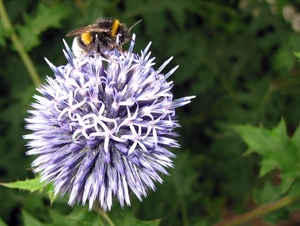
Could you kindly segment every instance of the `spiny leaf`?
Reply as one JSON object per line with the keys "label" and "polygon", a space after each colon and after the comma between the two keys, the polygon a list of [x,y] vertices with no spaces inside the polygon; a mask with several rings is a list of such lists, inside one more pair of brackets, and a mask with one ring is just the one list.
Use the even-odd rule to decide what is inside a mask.
{"label": "spiny leaf", "polygon": [[41,183],[39,178],[38,177],[33,179],[28,179],[24,181],[19,181],[7,183],[0,183],[0,185],[10,188],[14,188],[18,189],[27,190],[31,192],[37,191],[41,191],[43,189],[45,185],[42,183]]}
{"label": "spiny leaf", "polygon": [[48,198],[50,199],[51,204],[53,203],[57,196],[55,195],[54,194],[54,188],[53,183],[50,183],[45,186],[47,187],[45,187],[48,194]]}
{"label": "spiny leaf", "polygon": [[56,197],[54,194],[54,188],[52,183],[46,184],[40,181],[40,177],[37,177],[33,179],[28,179],[24,181],[19,181],[8,183],[1,183],[0,181],[0,185],[10,188],[21,189],[23,190],[27,190],[31,192],[37,191],[41,192],[42,190],[46,190],[47,193],[51,203],[53,203],[56,198]]}
{"label": "spiny leaf", "polygon": [[26,211],[22,210],[22,217],[24,225],[25,226],[41,226],[46,225],[42,223],[27,213]]}
{"label": "spiny leaf", "polygon": [[267,179],[261,189],[253,189],[253,191],[254,197],[256,202],[261,204],[265,204],[273,202],[277,200],[281,197],[281,186],[275,186],[268,180]]}
{"label": "spiny leaf", "polygon": [[108,214],[100,210],[96,212],[90,211],[86,208],[75,208],[73,212],[67,216],[63,216],[58,212],[52,209],[49,210],[52,221],[52,224],[57,225],[63,225],[67,226],[78,225],[87,225],[92,226],[107,225],[110,220],[109,226],[112,223],[117,226],[117,225],[132,226],[158,226],[160,221],[161,220],[145,221],[141,221],[137,219],[133,216],[131,212],[125,209],[115,210]]}
{"label": "spiny leaf", "polygon": [[300,52],[294,52],[294,54],[300,61]]}
{"label": "spiny leaf", "polygon": [[7,226],[7,225],[0,217],[0,226]]}
{"label": "spiny leaf", "polygon": [[279,168],[281,171],[281,178],[282,192],[286,192],[290,187],[295,179],[299,178],[300,174],[300,166],[299,161],[300,145],[299,140],[300,134],[299,127],[296,131],[293,137],[289,138],[285,130],[285,125],[284,120],[281,120],[277,127],[271,130],[266,129],[252,126],[248,125],[235,127],[236,131],[240,134],[243,140],[247,143],[248,147],[247,153],[255,152],[261,155],[264,158],[261,162],[260,177],[265,175],[276,168]]}
{"label": "spiny leaf", "polygon": [[113,221],[115,225],[120,225],[137,226],[158,226],[160,222],[160,220],[143,221],[136,219],[128,209],[124,209],[122,210],[113,212],[110,214],[109,215],[110,217]]}
{"label": "spiny leaf", "polygon": [[66,8],[61,5],[53,5],[49,7],[41,3],[40,3],[37,10],[37,14],[33,16],[25,14],[25,25],[17,26],[18,33],[23,43],[24,48],[28,51],[35,47],[39,45],[40,43],[39,35],[44,31],[51,27],[58,28],[61,26],[60,23],[61,19],[65,17],[70,12]]}

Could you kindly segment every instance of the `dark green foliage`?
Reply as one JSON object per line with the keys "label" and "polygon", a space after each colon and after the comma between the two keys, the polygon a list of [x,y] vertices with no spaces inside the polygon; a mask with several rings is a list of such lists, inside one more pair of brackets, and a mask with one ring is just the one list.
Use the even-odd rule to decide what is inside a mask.
{"label": "dark green foliage", "polygon": [[[300,65],[294,53],[300,51],[300,36],[283,17],[282,10],[287,1],[278,0],[272,5],[264,1],[144,0],[127,0],[121,1],[97,0],[57,1],[10,0],[4,2],[14,29],[32,60],[42,80],[52,73],[44,60],[44,56],[56,65],[66,64],[62,51],[62,38],[71,44],[73,38],[66,38],[65,34],[75,28],[85,26],[94,22],[98,17],[109,16],[116,18],[130,26],[140,19],[144,20],[132,30],[137,36],[134,52],[139,52],[152,40],[151,55],[156,57],[156,69],[171,56],[175,57],[165,71],[179,64],[179,69],[168,79],[174,81],[174,97],[193,95],[198,96],[190,104],[178,110],[180,123],[183,127],[179,129],[181,149],[173,150],[176,154],[175,169],[169,170],[171,176],[165,176],[163,185],[157,184],[157,191],[151,192],[141,203],[133,197],[131,208],[127,207],[121,210],[116,202],[112,211],[108,215],[116,225],[212,225],[221,220],[221,213],[224,209],[239,213],[247,212],[246,201],[250,199],[261,205],[275,201],[287,195],[299,195],[299,130],[298,126],[300,117]],[[0,18],[0,182],[5,183],[30,179],[34,180],[30,167],[33,157],[25,156],[26,148],[22,135],[27,133],[24,128],[26,114],[35,91],[33,83],[11,39],[12,30],[5,30]],[[68,208],[66,199],[57,198],[51,208],[51,202],[54,198],[49,187],[43,189],[39,187],[32,193],[0,187],[0,225],[4,224],[1,219],[8,225],[109,225],[103,217],[95,212],[88,212],[86,207]],[[298,205],[274,213],[266,218],[275,222],[283,219]],[[246,146],[241,139],[232,129],[237,124],[248,124],[253,126],[235,127],[254,154],[245,156]],[[280,187],[276,187],[271,180],[275,169],[282,172]],[[286,120],[286,129],[281,122],[274,130],[262,129],[275,127],[282,117]],[[300,9],[295,0],[295,8]],[[133,216],[144,221],[138,221]]]}

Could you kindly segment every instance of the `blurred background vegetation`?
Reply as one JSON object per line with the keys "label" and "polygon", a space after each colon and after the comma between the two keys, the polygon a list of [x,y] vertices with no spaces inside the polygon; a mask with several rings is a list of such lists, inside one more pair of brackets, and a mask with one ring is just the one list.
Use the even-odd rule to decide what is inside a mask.
{"label": "blurred background vegetation", "polygon": [[[171,56],[175,56],[165,72],[177,65],[181,66],[169,80],[173,80],[175,85],[173,90],[175,98],[191,95],[197,96],[190,104],[178,110],[179,120],[182,126],[179,130],[181,148],[173,151],[177,156],[174,169],[169,170],[171,176],[163,176],[164,184],[157,184],[157,191],[151,192],[141,203],[133,197],[132,207],[125,207],[123,211],[128,211],[141,220],[152,220],[161,218],[161,225],[212,225],[225,218],[246,212],[262,204],[276,200],[276,195],[272,195],[280,181],[277,170],[262,178],[258,176],[260,156],[254,154],[245,156],[246,146],[230,126],[240,124],[262,125],[267,128],[273,128],[284,117],[288,131],[291,135],[300,122],[300,65],[293,52],[300,51],[300,2],[280,0],[138,0],[46,0],[42,1],[24,0],[7,0],[3,2],[14,29],[5,29],[3,17],[0,18],[0,182],[10,182],[34,177],[29,167],[34,157],[25,156],[26,149],[22,135],[29,133],[24,128],[24,121],[35,90],[35,85],[17,51],[11,37],[15,32],[32,61],[42,82],[46,75],[53,74],[43,58],[47,57],[54,65],[66,64],[66,60],[62,52],[64,38],[70,45],[73,39],[64,37],[71,30],[93,23],[97,18],[106,16],[116,18],[130,26],[140,19],[143,21],[132,30],[137,36],[134,51],[138,53],[152,40],[151,55],[156,57],[156,69]],[[44,193],[32,193],[0,187],[0,218],[8,225],[24,225],[24,214],[49,225],[66,225],[58,221],[53,223],[53,217],[59,219],[65,216],[73,216],[84,207],[69,208],[65,199],[57,199],[52,205]],[[257,225],[268,225],[266,221],[272,222],[276,225],[289,225],[295,207],[287,207],[256,221]],[[117,202],[113,208],[112,215],[121,210]]]}

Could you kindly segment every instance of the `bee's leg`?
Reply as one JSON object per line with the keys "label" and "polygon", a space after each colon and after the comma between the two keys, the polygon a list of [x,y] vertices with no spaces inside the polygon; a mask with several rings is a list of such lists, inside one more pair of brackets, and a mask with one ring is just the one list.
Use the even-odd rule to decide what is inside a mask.
{"label": "bee's leg", "polygon": [[108,55],[104,54],[106,53],[100,52],[99,51],[100,56],[106,59],[107,60],[111,61],[117,64],[118,64],[118,62],[114,60]]}
{"label": "bee's leg", "polygon": [[116,63],[116,61],[115,61],[108,55],[102,52],[105,50],[105,46],[97,39],[96,43],[97,47],[97,53],[99,53],[102,58],[103,56],[103,58],[111,61]]}

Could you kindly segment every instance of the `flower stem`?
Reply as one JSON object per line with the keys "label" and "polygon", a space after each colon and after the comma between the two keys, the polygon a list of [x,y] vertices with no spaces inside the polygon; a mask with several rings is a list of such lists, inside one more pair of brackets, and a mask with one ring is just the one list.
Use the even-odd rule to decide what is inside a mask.
{"label": "flower stem", "polygon": [[2,19],[4,28],[8,31],[12,31],[10,36],[12,41],[25,66],[35,86],[38,87],[41,83],[41,81],[39,76],[28,54],[25,50],[21,42],[13,28],[7,13],[4,5],[3,0],[0,0],[0,15]]}
{"label": "flower stem", "polygon": [[273,211],[281,208],[288,205],[292,204],[292,203],[300,200],[300,196],[295,196],[291,197],[286,197],[279,200],[270,204],[265,205],[257,208],[251,211],[246,213],[232,218],[224,221],[214,225],[217,226],[237,226],[242,225],[255,219],[259,217],[261,217]]}
{"label": "flower stem", "polygon": [[109,217],[106,213],[107,212],[102,211],[104,210],[100,208],[99,207],[98,205],[94,205],[94,208],[93,208],[95,211],[96,212],[106,220],[109,226],[115,226],[111,219]]}

